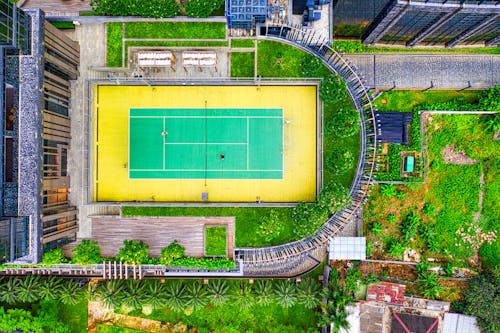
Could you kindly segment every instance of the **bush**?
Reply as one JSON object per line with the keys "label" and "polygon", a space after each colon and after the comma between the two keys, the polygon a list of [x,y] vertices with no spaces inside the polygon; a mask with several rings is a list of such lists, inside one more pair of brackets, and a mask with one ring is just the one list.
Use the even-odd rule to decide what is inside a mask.
{"label": "bush", "polygon": [[345,147],[337,146],[326,158],[326,164],[325,168],[333,174],[338,175],[343,174],[350,170],[354,166],[355,157],[349,149]]}
{"label": "bush", "polygon": [[389,254],[390,256],[395,258],[400,259],[403,255],[406,248],[405,247],[402,243],[395,240],[394,240],[389,243],[389,250],[388,248]]}
{"label": "bush", "polygon": [[187,268],[192,268],[213,270],[222,269],[231,269],[235,267],[235,263],[231,260],[226,258],[214,258],[216,259],[208,258],[199,258],[185,257],[178,259],[174,260],[170,266],[180,267]]}
{"label": "bush", "polygon": [[434,217],[436,213],[435,206],[430,203],[425,203],[423,207],[422,211],[426,216],[430,217]]}
{"label": "bush", "polygon": [[323,102],[327,103],[331,103],[335,102],[339,99],[345,98],[347,94],[347,90],[344,81],[338,75],[330,74],[323,79],[321,83],[320,90],[320,97]]}
{"label": "bush", "polygon": [[96,15],[109,16],[138,16],[156,18],[160,18],[173,17],[179,13],[179,6],[175,0],[150,0],[146,1],[138,0],[91,0],[90,4]]}
{"label": "bush", "polygon": [[370,231],[374,234],[378,234],[382,232],[383,228],[382,224],[379,222],[372,222],[370,226]]}
{"label": "bush", "polygon": [[170,265],[174,260],[179,259],[184,257],[185,249],[184,247],[179,244],[178,244],[177,240],[174,240],[173,242],[166,247],[161,250],[160,259],[161,264],[166,265]]}
{"label": "bush", "polygon": [[411,240],[417,235],[418,229],[420,225],[421,220],[419,216],[413,212],[407,216],[406,217],[402,222],[400,226],[401,228],[402,237],[405,242],[409,242]]}
{"label": "bush", "polygon": [[121,261],[125,263],[132,264],[145,264],[149,262],[148,250],[149,246],[142,241],[130,240],[124,240],[124,246],[120,248],[116,258],[117,261]]}
{"label": "bush", "polygon": [[100,249],[96,240],[81,240],[83,241],[72,250],[73,255],[72,262],[83,265],[98,263],[102,263],[102,259],[100,253]]}
{"label": "bush", "polygon": [[284,229],[284,225],[282,222],[280,217],[275,209],[270,211],[269,215],[264,216],[261,221],[259,225],[259,230],[258,228],[257,233],[267,241],[270,241],[278,237],[282,233]]}
{"label": "bush", "polygon": [[500,323],[498,319],[498,315],[500,312],[500,268],[497,267],[490,271],[488,269],[472,279],[470,283],[470,286],[465,295],[465,305],[464,309],[465,314],[475,316],[477,317],[480,328],[486,332],[500,332]]}
{"label": "bush", "polygon": [[225,0],[187,0],[183,5],[186,15],[193,17],[205,18],[211,15],[213,11],[221,7]]}
{"label": "bush", "polygon": [[350,137],[359,132],[359,115],[357,111],[354,107],[349,108],[340,108],[336,110],[331,111],[332,115],[325,125],[325,133],[328,135],[333,135],[340,138],[345,138]]}
{"label": "bush", "polygon": [[69,261],[64,255],[61,248],[58,248],[44,253],[43,255],[43,259],[42,260],[43,264],[50,265],[55,264],[66,263]]}
{"label": "bush", "polygon": [[344,53],[360,53],[364,51],[362,43],[359,41],[343,41],[337,40],[339,41],[333,41],[332,46],[337,52]]}
{"label": "bush", "polygon": [[325,223],[327,218],[333,213],[342,209],[350,204],[350,198],[348,194],[348,190],[338,183],[332,182],[322,189],[316,202],[310,204],[302,202],[294,208],[292,215],[294,226],[294,234],[300,238],[311,236]]}

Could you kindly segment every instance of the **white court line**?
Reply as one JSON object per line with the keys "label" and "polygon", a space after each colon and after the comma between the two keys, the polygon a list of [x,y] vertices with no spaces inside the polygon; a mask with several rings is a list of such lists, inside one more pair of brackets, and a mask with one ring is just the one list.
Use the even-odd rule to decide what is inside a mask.
{"label": "white court line", "polygon": [[[166,140],[166,136],[163,135],[165,133],[162,133],[163,146],[162,145],[163,151],[163,169],[167,168],[166,167],[166,146],[165,148]],[[163,127],[162,131],[165,131],[166,129],[165,117],[164,119],[163,117]]]}
{"label": "white court line", "polygon": [[[202,172],[206,170],[204,169],[151,169],[130,169],[130,172],[146,172],[151,171],[158,172],[156,171],[175,172],[191,172],[193,171],[198,172]],[[234,169],[208,169],[205,171],[214,172],[227,172],[225,171],[234,172],[241,172],[245,173],[250,172],[282,172],[282,170],[254,170]]]}
{"label": "white court line", "polygon": [[206,145],[204,144],[209,145],[244,145],[248,144],[244,142],[240,143],[208,143],[210,142],[204,143],[205,142],[199,143],[193,143],[189,142],[185,143],[181,142],[175,143],[177,142],[166,142],[165,145]]}
{"label": "white court line", "polygon": [[247,118],[247,122],[246,141],[247,147],[246,147],[247,152],[246,156],[247,161],[246,166],[247,164],[247,170],[249,170],[249,125],[249,118]]}
{"label": "white court line", "polygon": [[[228,119],[236,118],[238,119],[259,118],[263,118],[268,119],[266,118],[276,119],[283,118],[279,116],[208,116],[205,118]],[[128,118],[181,118],[179,119],[186,118],[203,119],[206,117],[202,116],[131,116]]]}

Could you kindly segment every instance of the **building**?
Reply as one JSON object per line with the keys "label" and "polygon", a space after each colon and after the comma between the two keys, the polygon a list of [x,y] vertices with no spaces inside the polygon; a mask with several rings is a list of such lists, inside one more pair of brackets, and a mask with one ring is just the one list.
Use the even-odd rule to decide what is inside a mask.
{"label": "building", "polygon": [[37,9],[21,10],[7,0],[0,0],[0,107],[3,111],[0,115],[0,159],[0,262],[39,262],[45,249],[52,249],[75,239],[77,230],[77,211],[68,200],[70,182],[67,172],[67,153],[69,148],[71,124],[70,117],[70,82],[78,76],[79,46],[45,20],[43,12]]}
{"label": "building", "polygon": [[363,34],[363,41],[364,45],[384,44],[403,45],[411,47],[416,46],[444,46],[449,48],[460,45],[495,46],[500,44],[500,2],[489,0],[480,1],[464,0],[443,1],[439,0],[391,0]]}

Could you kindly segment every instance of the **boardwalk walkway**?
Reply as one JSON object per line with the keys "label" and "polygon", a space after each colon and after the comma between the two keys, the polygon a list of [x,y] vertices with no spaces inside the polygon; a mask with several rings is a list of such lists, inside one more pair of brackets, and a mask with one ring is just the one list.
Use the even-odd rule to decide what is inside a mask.
{"label": "boardwalk walkway", "polygon": [[400,53],[396,54],[349,54],[348,58],[357,65],[359,69],[364,75],[368,86],[372,88],[383,89],[463,89],[468,88],[483,89],[500,84],[500,55],[478,54],[417,54]]}
{"label": "boardwalk walkway", "polygon": [[[161,250],[175,240],[186,249],[185,256],[199,257],[203,257],[205,248],[205,226],[218,225],[226,225],[228,238],[227,240],[229,258],[232,258],[234,243],[234,217],[164,217],[160,218],[152,217],[148,217],[126,218],[118,216],[92,217],[92,239],[97,241],[101,250],[101,256],[111,258],[116,256],[119,248],[123,246],[123,240],[142,240],[149,245],[149,255],[159,257]],[[77,244],[72,243],[64,247],[65,253],[70,254],[70,248]]]}

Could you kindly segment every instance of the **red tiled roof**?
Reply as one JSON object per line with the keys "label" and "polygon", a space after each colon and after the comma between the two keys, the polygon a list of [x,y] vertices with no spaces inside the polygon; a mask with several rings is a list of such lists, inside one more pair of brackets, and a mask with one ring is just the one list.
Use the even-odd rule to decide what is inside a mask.
{"label": "red tiled roof", "polygon": [[374,284],[368,286],[367,295],[366,301],[373,301],[389,303],[402,305],[403,303],[405,291],[405,285],[401,284],[391,283],[386,282],[382,282],[376,285]]}

